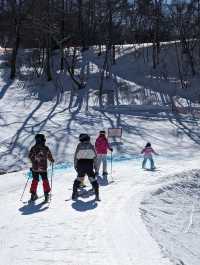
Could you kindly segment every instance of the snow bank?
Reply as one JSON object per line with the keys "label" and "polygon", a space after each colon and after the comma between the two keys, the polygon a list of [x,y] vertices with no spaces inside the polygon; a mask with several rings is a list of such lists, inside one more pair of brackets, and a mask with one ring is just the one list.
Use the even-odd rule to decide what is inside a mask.
{"label": "snow bank", "polygon": [[200,170],[194,170],[175,175],[171,179],[172,183],[158,189],[145,196],[145,199],[142,201],[141,210],[142,217],[151,234],[156,240],[165,254],[170,257],[176,264],[185,265],[199,265],[200,259],[200,250],[199,252],[200,238],[199,230],[200,220],[199,202],[200,194]]}

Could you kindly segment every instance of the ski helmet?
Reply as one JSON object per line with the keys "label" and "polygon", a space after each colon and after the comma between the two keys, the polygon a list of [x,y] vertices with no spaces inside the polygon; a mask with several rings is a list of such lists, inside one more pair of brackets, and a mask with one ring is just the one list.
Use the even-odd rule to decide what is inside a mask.
{"label": "ski helmet", "polygon": [[151,143],[149,142],[148,142],[145,147],[151,147]]}
{"label": "ski helmet", "polygon": [[79,135],[79,141],[82,142],[86,142],[90,141],[90,136],[87,134],[83,133]]}
{"label": "ski helmet", "polygon": [[45,136],[42,134],[36,134],[35,139],[36,143],[39,144],[44,144],[46,140]]}

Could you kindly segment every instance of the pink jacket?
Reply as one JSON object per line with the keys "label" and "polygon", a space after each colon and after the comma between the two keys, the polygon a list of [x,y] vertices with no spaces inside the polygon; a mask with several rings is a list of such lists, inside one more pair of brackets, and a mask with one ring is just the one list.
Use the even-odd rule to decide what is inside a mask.
{"label": "pink jacket", "polygon": [[145,157],[151,157],[152,155],[152,153],[157,154],[153,149],[152,147],[145,147],[142,151],[141,153],[143,153]]}
{"label": "pink jacket", "polygon": [[96,140],[95,145],[95,147],[97,154],[107,154],[107,150],[111,148],[110,147],[107,139],[104,135],[100,135]]}

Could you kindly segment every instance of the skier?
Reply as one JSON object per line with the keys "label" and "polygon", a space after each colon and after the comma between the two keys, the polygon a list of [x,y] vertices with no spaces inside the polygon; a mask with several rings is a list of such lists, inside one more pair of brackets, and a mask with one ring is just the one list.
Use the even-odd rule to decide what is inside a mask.
{"label": "skier", "polygon": [[152,149],[151,144],[152,143],[148,142],[145,147],[141,152],[141,154],[144,154],[144,158],[142,164],[142,168],[145,168],[147,160],[151,161],[150,162],[150,169],[153,170],[155,169],[154,161],[152,155],[152,154],[159,155],[159,154],[155,152],[153,148]]}
{"label": "skier", "polygon": [[99,170],[101,165],[101,161],[103,164],[103,176],[107,176],[107,152],[108,148],[111,152],[113,152],[113,148],[110,146],[106,137],[106,132],[103,130],[99,132],[99,136],[97,138],[95,142],[95,147],[97,155],[97,170],[96,174],[99,175]]}
{"label": "skier", "polygon": [[32,147],[29,153],[29,159],[31,160],[32,166],[31,170],[32,172],[32,176],[33,178],[30,190],[31,196],[31,197],[30,201],[34,201],[38,198],[37,193],[37,188],[39,180],[39,176],[41,176],[43,183],[43,187],[45,199],[45,202],[47,202],[49,198],[49,193],[51,189],[49,183],[47,173],[47,160],[48,160],[52,163],[54,163],[54,160],[50,150],[45,144],[46,139],[44,135],[42,134],[37,134],[35,137],[36,144]]}
{"label": "skier", "polygon": [[77,172],[77,178],[74,180],[72,198],[75,201],[78,195],[77,189],[81,186],[80,185],[82,180],[83,180],[85,175],[87,174],[90,182],[95,192],[95,199],[100,201],[99,196],[99,185],[95,176],[94,167],[96,170],[96,154],[94,146],[91,144],[90,140],[90,136],[86,134],[80,134],[79,139],[80,143],[77,146],[74,157],[74,167]]}

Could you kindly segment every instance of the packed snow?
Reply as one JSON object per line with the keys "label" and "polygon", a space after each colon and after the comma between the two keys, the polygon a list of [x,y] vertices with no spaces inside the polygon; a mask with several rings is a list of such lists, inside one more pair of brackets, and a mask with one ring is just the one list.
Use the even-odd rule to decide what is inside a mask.
{"label": "packed snow", "polygon": [[[120,63],[113,67],[113,80],[106,83],[108,87],[118,85],[118,99],[122,104],[110,105],[100,109],[97,103],[96,71],[100,68],[101,61],[90,51],[90,74],[88,78],[88,85],[82,92],[82,98],[76,91],[72,93],[69,77],[60,80],[65,91],[60,94],[55,88],[55,83],[47,84],[40,79],[35,83],[31,80],[22,80],[8,81],[8,69],[1,70],[0,79],[0,173],[7,173],[0,176],[0,209],[1,213],[0,226],[0,253],[2,265],[42,265],[46,264],[67,265],[179,265],[199,265],[200,254],[198,248],[200,239],[199,220],[199,160],[200,152],[199,147],[200,139],[198,115],[182,114],[174,116],[166,96],[159,89],[164,80],[153,90],[155,80],[151,79],[146,87],[148,76],[147,70],[138,58],[139,68],[133,62],[134,50],[127,47],[119,56]],[[73,165],[73,157],[79,134],[87,131],[93,144],[100,130],[121,127],[124,132],[121,139],[109,139],[114,150],[111,175],[111,157],[108,153],[109,176],[107,180],[99,177],[101,202],[95,202],[93,193],[87,192],[76,201],[71,200],[72,187],[76,174]],[[49,177],[53,177],[52,196],[51,204],[43,204],[41,183],[38,192],[41,196],[34,205],[28,205],[30,183],[30,179],[21,202],[20,198],[27,180],[30,164],[27,158],[28,152],[34,141],[34,135],[39,132],[44,133],[47,138],[47,142],[56,160],[53,174],[49,166]],[[141,150],[149,140],[159,156],[154,157],[156,167],[155,171],[141,169],[142,159]],[[150,94],[151,102],[147,102],[144,94]],[[90,190],[90,184],[86,180],[86,189]],[[174,84],[168,84],[170,92]],[[135,96],[131,102],[130,94]],[[132,72],[130,66],[131,62],[133,65]],[[142,68],[145,70],[142,77]]]}

